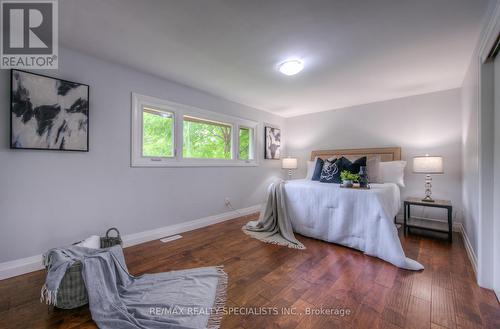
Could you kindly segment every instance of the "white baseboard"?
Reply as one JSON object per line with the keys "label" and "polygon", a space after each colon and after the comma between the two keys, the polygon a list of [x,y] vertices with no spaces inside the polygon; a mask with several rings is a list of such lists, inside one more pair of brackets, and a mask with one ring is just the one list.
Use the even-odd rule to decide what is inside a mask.
{"label": "white baseboard", "polygon": [[127,247],[173,235],[193,230],[211,225],[242,216],[248,215],[259,211],[261,207],[260,205],[257,205],[249,207],[220,214],[172,225],[152,230],[137,233],[123,236],[123,241],[124,247]]}
{"label": "white baseboard", "polygon": [[472,247],[471,243],[463,226],[462,223],[458,223],[459,231],[462,235],[464,243],[467,253],[468,256],[474,271],[474,273],[477,279],[477,257]]}
{"label": "white baseboard", "polygon": [[[260,211],[261,205],[257,205],[249,207],[231,211],[216,215],[206,217],[147,231],[122,236],[124,247],[128,247],[142,243],[177,234],[197,229],[239,217],[251,214]],[[2,280],[16,276],[43,269],[42,260],[42,254],[6,262],[0,263],[0,280]]]}
{"label": "white baseboard", "polygon": [[31,272],[39,270],[43,268],[42,261],[42,254],[16,260],[0,263],[0,280],[6,279],[12,277]]}

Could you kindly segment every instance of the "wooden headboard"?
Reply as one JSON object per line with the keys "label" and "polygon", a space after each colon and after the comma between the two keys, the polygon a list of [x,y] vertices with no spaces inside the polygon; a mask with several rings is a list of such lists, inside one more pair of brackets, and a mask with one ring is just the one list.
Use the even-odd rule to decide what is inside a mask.
{"label": "wooden headboard", "polygon": [[311,161],[318,157],[322,159],[326,159],[334,157],[339,157],[343,156],[347,158],[358,158],[364,156],[371,157],[375,156],[379,156],[382,162],[390,161],[394,161],[401,160],[401,147],[388,147],[384,148],[374,148],[352,149],[328,150],[316,150],[311,152]]}

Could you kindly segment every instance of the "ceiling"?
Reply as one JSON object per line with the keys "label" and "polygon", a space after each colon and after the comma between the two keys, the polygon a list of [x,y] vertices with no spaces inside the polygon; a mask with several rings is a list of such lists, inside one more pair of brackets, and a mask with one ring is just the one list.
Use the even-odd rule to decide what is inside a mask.
{"label": "ceiling", "polygon": [[[481,21],[489,0],[270,0],[266,1],[234,0],[62,0],[60,4],[60,38],[63,46],[116,62],[193,87],[214,95],[286,117],[459,87],[462,82],[480,32]],[[296,76],[284,76],[277,71],[277,64],[290,57],[301,58],[305,64],[304,70]]]}

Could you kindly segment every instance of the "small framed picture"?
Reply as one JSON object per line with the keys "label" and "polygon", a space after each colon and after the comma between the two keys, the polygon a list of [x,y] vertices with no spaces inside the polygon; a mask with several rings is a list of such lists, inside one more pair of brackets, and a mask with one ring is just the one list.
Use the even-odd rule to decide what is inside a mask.
{"label": "small framed picture", "polygon": [[280,128],[265,126],[265,159],[272,159],[279,160],[281,155],[281,132]]}
{"label": "small framed picture", "polygon": [[59,79],[18,70],[11,70],[11,124],[10,147],[14,149],[32,149],[88,152],[89,148],[89,86],[84,84]]}

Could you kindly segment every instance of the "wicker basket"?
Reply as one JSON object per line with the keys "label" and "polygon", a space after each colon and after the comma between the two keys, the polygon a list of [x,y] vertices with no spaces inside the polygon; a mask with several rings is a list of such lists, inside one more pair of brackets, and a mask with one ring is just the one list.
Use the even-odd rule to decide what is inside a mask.
{"label": "wicker basket", "polygon": [[[107,248],[118,244],[122,245],[122,241],[120,235],[120,231],[119,233],[118,229],[113,227],[107,230],[106,235],[105,237],[101,237],[101,248]],[[116,236],[114,237],[110,237],[109,234],[111,231],[115,231],[116,232]]]}
{"label": "wicker basket", "polygon": [[[55,306],[62,309],[73,309],[88,304],[88,297],[82,274],[82,263],[79,260],[69,267],[64,276],[59,287],[57,295],[57,302]],[[101,237],[100,244],[100,248],[108,248],[115,245],[122,244],[119,231],[115,228],[111,228],[106,233],[106,237]],[[109,233],[113,230],[117,232],[117,237],[109,237]]]}

